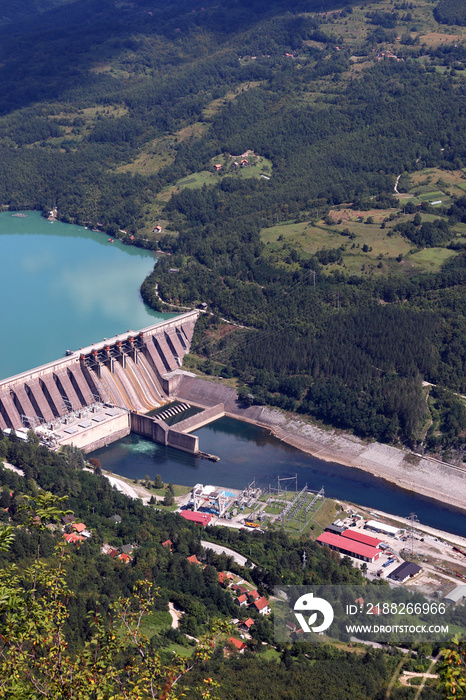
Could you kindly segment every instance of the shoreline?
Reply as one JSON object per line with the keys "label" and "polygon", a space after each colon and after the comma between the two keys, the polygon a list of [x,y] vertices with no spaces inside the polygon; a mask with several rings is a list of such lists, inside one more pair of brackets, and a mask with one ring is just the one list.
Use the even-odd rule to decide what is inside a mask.
{"label": "shoreline", "polygon": [[[400,488],[426,497],[464,512],[466,517],[466,470],[432,458],[405,451],[382,443],[372,442],[366,445],[361,439],[349,434],[336,435],[334,430],[326,431],[293,416],[290,426],[277,425],[275,414],[271,420],[269,414],[277,411],[265,408],[266,415],[256,419],[233,412],[226,413],[229,417],[241,420],[268,430],[275,438],[325,462],[332,462],[353,469],[368,473]],[[373,452],[398,454],[398,464],[387,465],[377,459]],[[313,433],[312,437],[305,434],[309,429]],[[285,422],[288,420],[282,415]]]}
{"label": "shoreline", "polygon": [[[293,436],[288,435],[280,430],[268,428],[271,434],[278,439],[300,450],[325,462],[335,462],[343,466],[362,471],[370,474],[387,482],[395,485],[404,490],[419,494],[453,507],[466,512],[466,494],[464,498],[458,498],[451,494],[439,494],[438,490],[430,488],[424,484],[414,484],[413,482],[402,477],[398,480],[388,478],[383,469],[383,465],[381,465],[379,470],[375,468],[360,464],[356,464],[351,460],[346,460],[340,456],[338,458],[323,446],[318,449],[314,449],[297,444],[300,441],[293,439]],[[260,427],[267,428],[267,426],[256,423]],[[423,457],[430,461],[438,461]],[[443,466],[447,467],[450,465],[445,464]]]}
{"label": "shoreline", "polygon": [[415,493],[455,508],[466,514],[466,469],[382,443],[365,441],[351,434],[333,429],[324,429],[295,414],[290,414],[275,408],[255,405],[247,407],[241,405],[235,389],[197,377],[184,376],[172,397],[204,409],[223,403],[225,416],[252,424],[267,430],[279,440],[320,460],[369,473],[406,491]]}

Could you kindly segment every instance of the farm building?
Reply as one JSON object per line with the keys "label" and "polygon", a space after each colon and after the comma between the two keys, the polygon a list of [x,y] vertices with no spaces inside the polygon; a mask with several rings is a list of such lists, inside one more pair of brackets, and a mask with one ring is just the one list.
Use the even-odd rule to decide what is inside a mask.
{"label": "farm building", "polygon": [[328,532],[325,532],[316,539],[320,544],[325,545],[343,554],[363,561],[372,562],[376,561],[382,553],[377,547],[362,543],[350,538]]}

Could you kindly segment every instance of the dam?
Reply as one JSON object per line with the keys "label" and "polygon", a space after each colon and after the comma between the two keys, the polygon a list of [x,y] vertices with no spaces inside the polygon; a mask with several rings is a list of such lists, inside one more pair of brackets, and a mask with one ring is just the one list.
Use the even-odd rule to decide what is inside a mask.
{"label": "dam", "polygon": [[[171,429],[162,417],[145,415],[170,402],[185,372],[181,370],[183,358],[189,351],[196,321],[200,312],[194,310],[160,322],[138,331],[130,331],[74,351],[68,351],[65,357],[4,380],[0,382],[0,429],[9,432],[13,430],[23,437],[30,428],[35,431],[42,443],[52,449],[57,449],[64,444],[72,444],[88,452],[121,438],[133,431],[157,441],[194,454],[198,453],[198,439],[188,433],[206,421],[188,419]],[[223,406],[218,405],[217,410],[208,412],[216,416],[223,415]]]}

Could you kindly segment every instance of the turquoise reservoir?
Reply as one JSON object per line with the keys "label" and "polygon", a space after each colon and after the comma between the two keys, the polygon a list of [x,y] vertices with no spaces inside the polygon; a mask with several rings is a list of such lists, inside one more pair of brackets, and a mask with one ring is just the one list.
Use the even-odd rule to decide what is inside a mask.
{"label": "turquoise reservoir", "polygon": [[156,260],[154,253],[124,245],[118,242],[110,243],[107,235],[88,230],[83,227],[45,220],[38,212],[27,211],[25,217],[18,217],[9,212],[0,213],[0,258],[1,264],[0,287],[0,324],[2,341],[0,345],[0,379],[5,378],[64,356],[67,349],[73,350],[129,330],[138,330],[170,315],[153,312],[142,301],[139,290],[143,280],[152,270]]}

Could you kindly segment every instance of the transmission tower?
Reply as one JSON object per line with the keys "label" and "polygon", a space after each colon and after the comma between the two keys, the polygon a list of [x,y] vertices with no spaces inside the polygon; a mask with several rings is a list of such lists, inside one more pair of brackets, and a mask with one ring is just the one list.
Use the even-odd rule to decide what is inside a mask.
{"label": "transmission tower", "polygon": [[410,513],[410,515],[408,519],[410,523],[410,528],[411,550],[411,556],[413,559],[414,555],[414,540],[415,524],[419,524],[419,519],[415,513]]}

